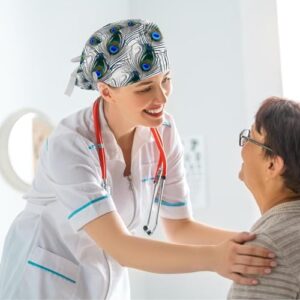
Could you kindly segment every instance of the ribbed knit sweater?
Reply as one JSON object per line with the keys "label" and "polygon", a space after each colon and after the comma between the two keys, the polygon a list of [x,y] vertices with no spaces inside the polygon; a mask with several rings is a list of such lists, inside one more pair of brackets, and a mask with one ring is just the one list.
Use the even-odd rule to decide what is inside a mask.
{"label": "ribbed knit sweater", "polygon": [[233,284],[228,295],[228,299],[300,299],[300,200],[282,203],[272,208],[268,211],[256,222],[250,231],[257,234],[257,238],[247,244],[253,244],[265,247],[275,252],[278,266],[272,270],[271,274],[258,277],[259,284],[255,286],[244,286],[237,284]]}

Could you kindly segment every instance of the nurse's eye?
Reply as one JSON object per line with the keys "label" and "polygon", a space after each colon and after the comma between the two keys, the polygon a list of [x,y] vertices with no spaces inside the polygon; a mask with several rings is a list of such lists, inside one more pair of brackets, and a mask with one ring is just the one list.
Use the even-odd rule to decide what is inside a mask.
{"label": "nurse's eye", "polygon": [[153,88],[150,86],[142,90],[136,92],[140,93],[144,93],[148,92]]}

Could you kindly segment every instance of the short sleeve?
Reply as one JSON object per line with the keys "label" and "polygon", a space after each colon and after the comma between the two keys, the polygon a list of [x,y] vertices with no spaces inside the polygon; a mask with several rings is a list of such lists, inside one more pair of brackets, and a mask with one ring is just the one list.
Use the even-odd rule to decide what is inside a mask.
{"label": "short sleeve", "polygon": [[267,248],[272,251],[276,254],[276,260],[278,265],[273,269],[271,273],[257,278],[259,282],[259,285],[249,286],[236,284],[234,283],[231,288],[228,294],[228,299],[294,299],[298,299],[299,293],[299,287],[298,282],[286,260],[282,252],[269,237],[265,234],[258,234],[256,240],[246,243]]}
{"label": "short sleeve", "polygon": [[182,144],[173,119],[169,114],[168,119],[162,126],[165,126],[163,138],[165,151],[167,156],[167,176],[163,196],[161,210],[161,216],[170,219],[180,219],[192,217],[192,210],[190,200],[190,193],[186,178],[184,164],[184,153]]}
{"label": "short sleeve", "polygon": [[81,229],[86,224],[100,216],[112,211],[116,210],[114,203],[111,197],[102,186],[102,180],[98,157],[95,156],[96,151],[91,151],[88,142],[82,137],[74,133],[69,133],[63,135],[55,136],[48,139],[48,149],[43,162],[45,165],[44,169],[49,180],[51,186],[55,192],[58,201],[67,209],[68,213],[67,217],[70,222],[72,227],[77,231]]}

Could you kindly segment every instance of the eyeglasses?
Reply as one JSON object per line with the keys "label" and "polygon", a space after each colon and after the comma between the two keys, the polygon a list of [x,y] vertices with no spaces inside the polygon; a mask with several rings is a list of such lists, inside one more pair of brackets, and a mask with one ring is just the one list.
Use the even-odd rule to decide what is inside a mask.
{"label": "eyeglasses", "polygon": [[247,141],[248,143],[248,141],[261,147],[272,152],[274,152],[271,148],[251,138],[250,137],[250,131],[249,129],[245,129],[243,130],[242,130],[239,136],[239,144],[242,148],[244,146]]}

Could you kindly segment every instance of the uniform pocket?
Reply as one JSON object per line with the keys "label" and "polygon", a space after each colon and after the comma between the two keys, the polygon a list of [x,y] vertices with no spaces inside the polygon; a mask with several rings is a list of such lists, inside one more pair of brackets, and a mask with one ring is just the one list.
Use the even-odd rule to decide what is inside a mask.
{"label": "uniform pocket", "polygon": [[76,290],[79,273],[79,266],[67,259],[53,253],[40,247],[35,247],[29,256],[27,263],[27,271],[25,280],[29,283],[28,287],[32,292],[33,298],[46,299],[70,299]]}

